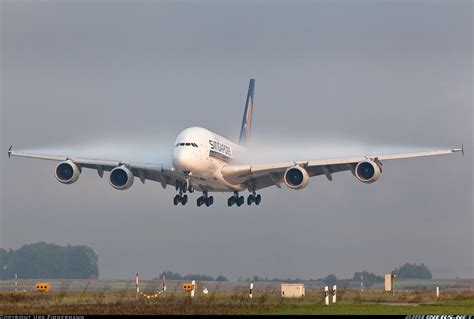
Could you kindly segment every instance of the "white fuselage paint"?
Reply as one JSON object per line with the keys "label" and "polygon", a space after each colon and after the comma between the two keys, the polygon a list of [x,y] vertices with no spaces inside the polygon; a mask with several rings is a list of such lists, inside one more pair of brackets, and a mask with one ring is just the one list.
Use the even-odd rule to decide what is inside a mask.
{"label": "white fuselage paint", "polygon": [[223,177],[221,173],[222,167],[231,163],[235,163],[245,152],[245,148],[220,135],[203,128],[197,127],[191,127],[181,132],[178,136],[174,145],[172,161],[174,170],[184,174],[189,172],[191,175],[191,182],[195,189],[201,191],[207,190],[212,191],[237,191],[245,189],[241,184],[229,184]]}

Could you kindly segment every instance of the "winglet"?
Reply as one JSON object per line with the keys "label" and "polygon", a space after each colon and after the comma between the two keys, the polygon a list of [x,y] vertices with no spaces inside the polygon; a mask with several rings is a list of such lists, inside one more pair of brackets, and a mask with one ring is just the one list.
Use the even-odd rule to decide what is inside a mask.
{"label": "winglet", "polygon": [[462,156],[464,156],[464,144],[462,144],[461,148],[453,149],[452,148],[452,152],[461,152]]}
{"label": "winglet", "polygon": [[11,158],[12,151],[12,147],[14,146],[11,145],[8,151],[8,157]]}

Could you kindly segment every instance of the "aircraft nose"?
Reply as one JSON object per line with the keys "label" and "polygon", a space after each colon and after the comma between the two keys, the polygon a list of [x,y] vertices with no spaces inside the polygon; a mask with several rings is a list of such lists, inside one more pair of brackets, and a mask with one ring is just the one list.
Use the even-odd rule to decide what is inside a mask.
{"label": "aircraft nose", "polygon": [[173,159],[173,164],[176,169],[180,171],[191,171],[192,169],[191,164],[192,166],[192,158],[190,152],[184,148],[178,148],[174,150]]}

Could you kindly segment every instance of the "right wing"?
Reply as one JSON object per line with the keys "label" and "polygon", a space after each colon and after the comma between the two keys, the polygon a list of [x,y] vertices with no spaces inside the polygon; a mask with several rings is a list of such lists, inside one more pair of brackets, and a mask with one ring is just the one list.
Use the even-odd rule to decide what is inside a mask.
{"label": "right wing", "polygon": [[247,188],[256,190],[274,185],[278,187],[283,183],[283,175],[287,169],[296,165],[305,169],[310,177],[321,175],[325,175],[332,182],[332,173],[351,170],[354,174],[354,169],[359,162],[366,160],[371,160],[377,163],[381,168],[382,164],[381,161],[431,156],[446,155],[458,152],[464,153],[463,148],[459,149],[453,149],[434,151],[383,155],[353,157],[323,160],[315,160],[253,165],[227,165],[222,168],[222,175],[229,183],[236,184],[245,184]]}
{"label": "right wing", "polygon": [[168,185],[176,186],[176,180],[182,180],[183,176],[171,167],[166,167],[161,164],[156,164],[135,162],[131,162],[115,160],[106,160],[86,158],[77,158],[62,156],[47,155],[19,152],[13,151],[11,146],[8,152],[9,157],[13,156],[54,161],[61,162],[70,160],[80,168],[87,168],[96,170],[101,178],[103,175],[104,171],[110,171],[115,168],[123,165],[131,171],[135,177],[138,177],[143,184],[146,180],[159,181],[164,189]]}

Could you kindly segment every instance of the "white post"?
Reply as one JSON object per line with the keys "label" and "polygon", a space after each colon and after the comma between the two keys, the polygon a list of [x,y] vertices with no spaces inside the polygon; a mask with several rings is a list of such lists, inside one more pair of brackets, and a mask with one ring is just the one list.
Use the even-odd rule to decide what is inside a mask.
{"label": "white post", "polygon": [[190,294],[191,298],[193,298],[195,293],[195,280],[193,280],[192,283],[192,289]]}
{"label": "white post", "polygon": [[140,274],[136,273],[136,293],[138,296],[139,292],[139,275]]}
{"label": "white post", "polygon": [[16,273],[15,274],[15,292],[17,292],[18,282],[17,281],[18,277]]}
{"label": "white post", "polygon": [[165,275],[163,272],[163,292],[166,292],[167,287],[166,286],[166,282]]}
{"label": "white post", "polygon": [[439,298],[440,294],[439,287],[438,285],[436,288],[436,297]]}
{"label": "white post", "polygon": [[329,305],[329,291],[328,286],[326,286],[324,287],[325,293],[325,304],[328,305]]}
{"label": "white post", "polygon": [[363,275],[361,275],[360,279],[361,277],[361,293],[363,290]]}
{"label": "white post", "polygon": [[336,285],[333,286],[332,295],[332,302],[335,303],[336,303],[336,297],[337,289]]}
{"label": "white post", "polygon": [[252,299],[253,286],[253,282],[251,283],[250,284],[249,298]]}

